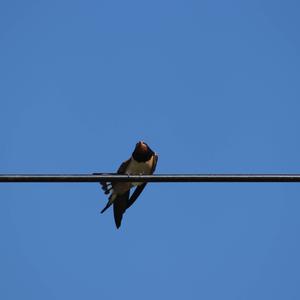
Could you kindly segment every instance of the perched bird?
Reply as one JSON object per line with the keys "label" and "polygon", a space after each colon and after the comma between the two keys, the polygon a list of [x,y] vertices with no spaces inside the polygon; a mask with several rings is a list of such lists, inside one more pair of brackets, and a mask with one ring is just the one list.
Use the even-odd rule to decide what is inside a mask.
{"label": "perched bird", "polygon": [[[137,182],[100,182],[102,188],[106,194],[110,194],[106,205],[101,212],[102,213],[105,211],[113,204],[114,217],[116,226],[118,229],[121,225],[121,223],[124,212],[132,205],[141,193],[145,187],[147,183]],[[131,175],[150,175],[154,173],[158,159],[158,155],[143,141],[139,141],[136,145],[131,157],[127,160],[122,163],[117,172],[118,174]],[[130,195],[130,189],[137,186],[131,196]]]}

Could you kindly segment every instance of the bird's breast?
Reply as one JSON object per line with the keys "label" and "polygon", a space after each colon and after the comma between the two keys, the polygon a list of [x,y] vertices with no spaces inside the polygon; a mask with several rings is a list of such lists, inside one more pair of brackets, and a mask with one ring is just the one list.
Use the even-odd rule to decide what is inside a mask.
{"label": "bird's breast", "polygon": [[[129,175],[150,175],[152,170],[153,164],[153,157],[152,155],[151,159],[145,162],[139,162],[133,159],[132,158],[126,170],[126,173]],[[133,182],[132,185],[138,185],[143,184],[140,182]]]}

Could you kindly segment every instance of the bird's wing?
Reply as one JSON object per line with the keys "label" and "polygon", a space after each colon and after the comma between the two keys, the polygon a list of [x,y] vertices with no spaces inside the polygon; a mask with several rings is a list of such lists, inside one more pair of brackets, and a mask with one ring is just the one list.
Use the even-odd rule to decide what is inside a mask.
{"label": "bird's wing", "polygon": [[[130,198],[127,202],[127,206],[126,209],[127,209],[134,203],[141,193],[147,184],[146,182],[142,184],[138,186],[137,186]],[[157,163],[158,159],[158,155],[155,154],[154,157],[154,162],[152,167],[151,174],[153,174],[156,168]]]}
{"label": "bird's wing", "polygon": [[125,174],[127,168],[131,160],[132,159],[129,159],[127,160],[122,163],[117,171],[118,174]]}
{"label": "bird's wing", "polygon": [[152,168],[151,173],[152,175],[155,171],[158,160],[158,155],[156,154],[154,154],[154,162]]}
{"label": "bird's wing", "polygon": [[125,212],[129,196],[130,191],[128,189],[128,191],[121,195],[117,196],[113,203],[114,217],[116,226],[118,229],[121,225],[123,214]]}

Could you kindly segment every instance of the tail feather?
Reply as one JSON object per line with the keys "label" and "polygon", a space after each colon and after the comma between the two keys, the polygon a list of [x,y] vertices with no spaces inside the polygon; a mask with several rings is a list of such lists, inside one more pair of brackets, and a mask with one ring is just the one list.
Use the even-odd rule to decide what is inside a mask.
{"label": "tail feather", "polygon": [[112,188],[111,183],[105,182],[100,182],[100,183],[102,190],[106,193],[104,194],[108,194],[109,192]]}
{"label": "tail feather", "polygon": [[108,201],[105,207],[101,210],[101,214],[105,212],[112,204],[112,202]]}
{"label": "tail feather", "polygon": [[[115,194],[111,182],[106,182],[102,181],[98,183],[100,183],[101,187],[105,194],[110,194],[109,199],[107,203],[103,209],[101,210],[101,214],[103,213],[113,204],[114,217],[116,226],[118,228],[120,228],[124,212],[128,206],[128,202],[130,193],[130,190],[121,195]],[[102,173],[93,173],[93,175],[102,175]]]}
{"label": "tail feather", "polygon": [[130,191],[128,191],[122,195],[120,195],[115,199],[113,203],[115,224],[116,224],[117,229],[121,226],[121,222],[123,217],[123,215],[126,209]]}
{"label": "tail feather", "polygon": [[117,195],[115,194],[111,194],[107,203],[105,207],[102,209],[101,214],[105,212],[113,203],[117,197]]}

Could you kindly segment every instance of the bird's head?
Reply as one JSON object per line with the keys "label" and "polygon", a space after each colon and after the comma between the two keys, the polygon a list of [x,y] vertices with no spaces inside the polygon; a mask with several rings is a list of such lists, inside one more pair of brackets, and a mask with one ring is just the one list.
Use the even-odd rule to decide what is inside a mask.
{"label": "bird's head", "polygon": [[154,153],[148,145],[143,141],[139,141],[136,145],[134,150],[132,154],[132,156],[136,161],[141,162],[145,162],[149,160]]}

